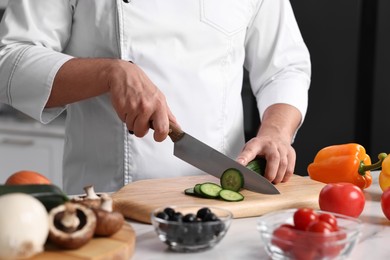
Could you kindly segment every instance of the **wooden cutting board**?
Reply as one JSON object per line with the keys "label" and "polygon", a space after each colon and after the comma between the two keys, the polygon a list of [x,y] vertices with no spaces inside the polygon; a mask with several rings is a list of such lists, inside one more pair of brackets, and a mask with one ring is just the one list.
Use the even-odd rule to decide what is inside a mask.
{"label": "wooden cutting board", "polygon": [[130,224],[125,223],[120,231],[119,231],[110,237],[104,237],[94,238],[85,245],[78,249],[74,250],[62,250],[50,244],[47,244],[44,252],[40,253],[29,259],[34,260],[51,260],[55,259],[68,260],[93,260],[126,259],[131,259],[134,252],[136,236],[134,231]]}
{"label": "wooden cutting board", "polygon": [[219,183],[220,180],[210,175],[201,175],[199,176],[181,177],[162,179],[153,179],[136,181],[125,186],[115,193],[112,194],[115,209],[119,211],[128,218],[141,222],[150,223],[150,214],[154,209],[171,205],[184,205],[182,204],[213,206],[227,209],[232,212],[234,218],[239,218],[259,216],[271,211],[289,208],[308,207],[319,209],[318,200],[319,192],[325,184],[318,182],[306,177],[295,175],[286,183],[281,183],[276,185],[281,194],[275,195],[268,195],[256,193],[246,190],[240,191],[245,197],[244,201],[236,202],[230,202],[214,199],[207,199],[190,196],[184,194],[184,190],[193,186],[198,183],[209,182]]}

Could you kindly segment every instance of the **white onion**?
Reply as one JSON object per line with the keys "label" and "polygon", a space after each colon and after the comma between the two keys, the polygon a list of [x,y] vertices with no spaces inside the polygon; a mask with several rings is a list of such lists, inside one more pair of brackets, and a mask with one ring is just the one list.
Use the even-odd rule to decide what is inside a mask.
{"label": "white onion", "polygon": [[28,258],[43,251],[49,230],[48,219],[48,214],[42,203],[31,195],[20,193],[12,193],[0,196],[0,259],[21,259]]}

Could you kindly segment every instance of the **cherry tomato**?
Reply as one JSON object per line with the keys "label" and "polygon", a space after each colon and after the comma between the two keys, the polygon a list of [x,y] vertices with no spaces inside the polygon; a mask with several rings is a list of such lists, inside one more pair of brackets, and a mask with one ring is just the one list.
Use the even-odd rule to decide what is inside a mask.
{"label": "cherry tomato", "polygon": [[300,230],[307,230],[307,227],[314,221],[318,220],[318,215],[313,209],[307,208],[299,208],[294,214],[293,218],[295,227]]}
{"label": "cherry tomato", "polygon": [[285,224],[287,225],[282,225],[277,228],[274,230],[271,242],[274,245],[278,247],[285,252],[289,251],[293,247],[295,239],[296,239],[296,234],[293,227],[293,226]]}
{"label": "cherry tomato", "polygon": [[308,241],[308,237],[301,233],[302,234],[299,234],[294,242],[294,246],[291,251],[292,251],[292,253],[293,259],[306,260],[313,260],[317,258],[317,251],[315,247],[311,245],[310,241]]}
{"label": "cherry tomato", "polygon": [[319,216],[319,220],[322,221],[326,222],[326,223],[330,224],[333,229],[333,231],[337,231],[338,229],[338,225],[336,217],[334,215],[327,213],[321,213]]}
{"label": "cherry tomato", "polygon": [[390,188],[388,188],[382,193],[381,200],[381,207],[383,212],[386,217],[386,218],[390,220]]}
{"label": "cherry tomato", "polygon": [[325,234],[329,234],[333,231],[333,227],[328,223],[320,220],[316,221],[314,221],[307,227],[307,231],[312,232],[320,233]]}
{"label": "cherry tomato", "polygon": [[[311,247],[316,249],[317,255],[321,259],[329,257],[332,258],[337,256],[344,247],[339,244],[335,242],[343,238],[338,236],[338,233],[334,233],[334,229],[335,227],[328,223],[324,221],[319,220],[314,222],[308,227],[308,231],[317,233],[319,234],[315,236],[311,236],[308,240],[310,241]],[[332,218],[327,218],[330,219]]]}
{"label": "cherry tomato", "polygon": [[24,170],[16,172],[15,173],[8,177],[5,183],[7,185],[12,185],[31,184],[51,184],[51,182],[48,178],[41,174],[37,172],[28,170]]}
{"label": "cherry tomato", "polygon": [[330,183],[325,185],[320,192],[319,199],[319,205],[322,210],[337,213],[342,214],[353,217],[359,217],[363,210],[365,205],[365,199],[363,191],[357,186],[351,183]]}

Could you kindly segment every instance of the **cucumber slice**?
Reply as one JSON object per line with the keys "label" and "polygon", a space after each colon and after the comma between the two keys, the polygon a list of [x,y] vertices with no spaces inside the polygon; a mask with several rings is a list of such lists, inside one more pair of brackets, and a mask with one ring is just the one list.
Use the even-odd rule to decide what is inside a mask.
{"label": "cucumber slice", "polygon": [[266,161],[265,159],[261,157],[258,157],[251,161],[250,161],[246,167],[251,170],[263,176],[264,176],[265,173]]}
{"label": "cucumber slice", "polygon": [[202,192],[201,194],[200,188],[201,184],[196,184],[194,187],[194,192],[197,196],[202,197],[203,197]]}
{"label": "cucumber slice", "polygon": [[217,184],[209,182],[208,182],[201,184],[199,188],[200,192],[204,197],[211,198],[218,198],[219,194],[222,189],[222,187]]}
{"label": "cucumber slice", "polygon": [[185,195],[195,196],[199,196],[195,193],[194,188],[195,187],[190,187],[192,188],[188,188],[184,190]]}
{"label": "cucumber slice", "polygon": [[236,192],[243,188],[244,184],[244,178],[241,172],[237,169],[233,168],[228,168],[230,169],[225,170],[221,176],[220,181],[221,185],[223,189],[231,190]]}
{"label": "cucumber slice", "polygon": [[230,190],[222,189],[219,194],[220,198],[226,201],[232,202],[236,202],[244,200],[244,196],[240,193],[235,191]]}

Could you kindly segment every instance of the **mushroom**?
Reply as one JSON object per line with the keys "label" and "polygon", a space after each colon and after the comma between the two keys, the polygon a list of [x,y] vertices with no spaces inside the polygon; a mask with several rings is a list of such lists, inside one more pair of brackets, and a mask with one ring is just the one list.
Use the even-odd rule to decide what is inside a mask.
{"label": "mushroom", "polygon": [[72,202],[80,203],[88,207],[93,208],[98,208],[100,207],[101,201],[100,197],[95,191],[93,185],[89,185],[84,187],[84,190],[86,194],[82,196],[74,197],[72,200]]}
{"label": "mushroom", "polygon": [[0,216],[0,259],[18,259],[31,257],[43,251],[46,240],[49,232],[48,221],[48,214],[43,204],[37,199],[29,194],[19,193],[11,193],[0,196],[0,207],[1,211]]}
{"label": "mushroom", "polygon": [[124,216],[120,213],[116,211],[113,211],[113,205],[112,207],[113,202],[111,197],[104,192],[101,196],[102,203],[100,208],[92,208],[96,216],[97,220],[97,224],[95,230],[95,235],[102,236],[110,236],[120,230],[124,223]]}
{"label": "mushroom", "polygon": [[67,202],[54,208],[49,212],[49,241],[58,246],[65,249],[76,249],[86,244],[93,237],[96,224],[96,217],[93,211],[89,208],[81,204],[69,202]]}

